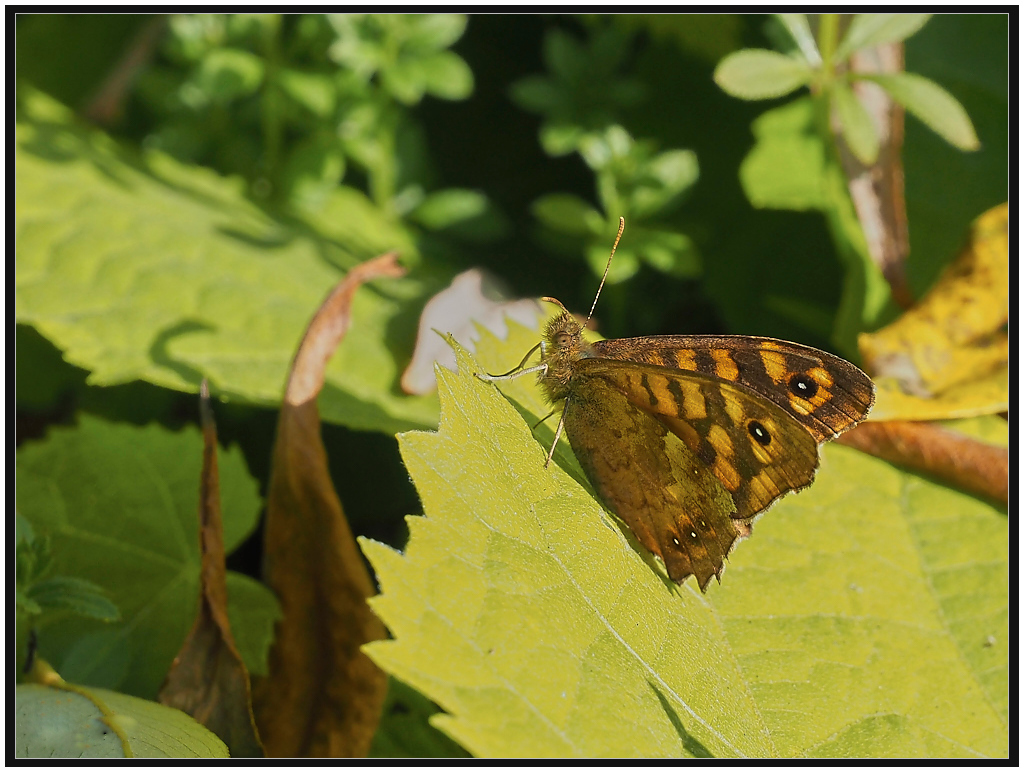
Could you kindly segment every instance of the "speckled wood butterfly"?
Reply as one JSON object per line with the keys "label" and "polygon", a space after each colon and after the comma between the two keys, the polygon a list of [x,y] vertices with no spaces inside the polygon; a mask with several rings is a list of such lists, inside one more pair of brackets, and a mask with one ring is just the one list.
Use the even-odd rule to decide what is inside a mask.
{"label": "speckled wood butterfly", "polygon": [[[583,338],[583,328],[559,302],[547,297],[561,308],[561,313],[549,321],[542,340],[513,371],[500,376],[480,375],[484,380],[501,380],[535,372],[550,403],[564,403],[548,462],[563,428],[585,473],[603,503],[628,526],[643,546],[663,560],[670,578],[678,584],[694,574],[703,592],[713,576],[720,579],[726,558],[737,539],[749,536],[752,519],[785,493],[807,487],[813,480],[819,462],[818,445],[852,427],[865,418],[874,400],[874,384],[860,369],[837,356],[800,344],[753,336],[656,336],[589,342]],[[538,347],[541,353],[540,365],[524,367]]]}

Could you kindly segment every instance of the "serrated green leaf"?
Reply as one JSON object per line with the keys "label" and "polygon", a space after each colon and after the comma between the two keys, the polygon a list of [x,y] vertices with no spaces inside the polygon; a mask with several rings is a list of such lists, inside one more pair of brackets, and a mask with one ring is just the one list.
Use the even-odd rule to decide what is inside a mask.
{"label": "serrated green leaf", "polygon": [[783,96],[810,82],[813,72],[808,63],[773,51],[762,49],[745,49],[726,56],[715,69],[714,80],[724,91],[732,96],[747,100],[773,99]]}
{"label": "serrated green leaf", "polygon": [[929,14],[891,13],[856,14],[833,57],[833,61],[838,62],[844,60],[855,51],[864,48],[902,41],[914,34],[924,26],[932,16]]}
{"label": "serrated green leaf", "polygon": [[76,614],[103,621],[117,621],[120,617],[117,607],[111,602],[103,588],[92,582],[77,577],[55,576],[37,583],[30,588],[29,595],[43,610],[57,610],[64,609]]}
{"label": "serrated green leaf", "polygon": [[838,82],[833,85],[831,95],[837,110],[842,127],[843,137],[856,158],[866,166],[872,165],[878,157],[879,147],[879,139],[870,115],[851,88],[844,83]]}
{"label": "serrated green leaf", "polygon": [[459,374],[438,373],[443,416],[438,434],[408,433],[400,437],[403,457],[420,493],[426,517],[409,517],[410,539],[404,554],[365,539],[362,546],[377,571],[382,593],[372,603],[395,637],[367,649],[379,666],[421,691],[449,713],[433,722],[477,756],[896,756],[928,754],[1005,757],[1008,752],[1008,530],[1006,514],[845,447],[826,446],[815,486],[772,507],[731,557],[721,583],[702,596],[691,580],[678,589],[594,500],[564,439],[547,470],[543,462],[553,420],[532,436],[529,426],[548,411],[530,377],[501,383],[508,400],[471,373],[505,371],[540,335],[514,325],[506,344],[488,336],[478,344],[479,364],[458,348]]}
{"label": "serrated green leaf", "polygon": [[[26,108],[17,130],[15,317],[31,325],[63,351],[66,361],[90,370],[89,384],[113,385],[139,379],[172,389],[195,391],[204,375],[215,393],[259,405],[279,405],[288,367],[308,320],[345,270],[365,258],[396,248],[414,261],[417,253],[408,233],[352,188],[336,188],[317,216],[317,229],[293,229],[269,218],[243,199],[236,182],[156,155],[148,158],[148,172],[129,164],[104,135],[74,127],[55,104],[41,95],[25,93]],[[399,376],[394,335],[414,335],[415,319],[395,324],[408,303],[429,293],[429,282],[408,279],[360,289],[353,304],[353,331],[328,365],[327,383],[319,403],[324,420],[366,430],[392,431],[435,424],[436,399],[403,397],[396,386]]]}
{"label": "serrated green leaf", "polygon": [[228,758],[228,749],[218,737],[185,713],[159,704],[104,689],[75,687],[74,691],[35,684],[21,684],[15,689],[15,757],[23,758],[123,758],[129,755],[142,758]]}
{"label": "serrated green leaf", "polygon": [[[142,697],[153,697],[192,624],[199,596],[199,526],[197,518],[202,441],[199,431],[193,428],[174,433],[157,426],[142,428],[111,424],[83,414],[76,429],[54,429],[46,440],[23,444],[17,456],[17,505],[37,531],[51,535],[57,573],[83,578],[102,586],[122,613],[123,622],[107,625],[81,618],[44,619],[39,629],[40,652],[69,680],[119,689]],[[242,656],[265,655],[277,609],[271,592],[251,579],[228,572],[229,609]],[[240,450],[221,451],[219,465],[225,550],[232,551],[254,529],[260,505],[255,482],[248,474]],[[261,661],[246,660],[251,670],[263,669]]]}
{"label": "serrated green leaf", "polygon": [[972,123],[962,105],[942,87],[927,78],[911,73],[898,73],[890,75],[863,75],[859,77],[875,82],[888,92],[892,98],[953,146],[965,151],[972,151],[981,148]]}

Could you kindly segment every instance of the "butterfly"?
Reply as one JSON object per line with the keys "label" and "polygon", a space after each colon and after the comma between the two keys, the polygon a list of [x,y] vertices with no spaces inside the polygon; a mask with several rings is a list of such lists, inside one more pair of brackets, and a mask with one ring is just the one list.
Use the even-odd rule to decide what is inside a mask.
{"label": "butterfly", "polygon": [[[692,574],[704,592],[713,576],[720,581],[726,559],[737,540],[749,536],[753,519],[786,493],[809,486],[819,464],[818,446],[864,420],[874,401],[874,383],[860,369],[838,356],[796,343],[754,336],[654,336],[589,342],[583,336],[584,327],[556,299],[543,298],[558,305],[561,311],[548,322],[541,342],[509,374],[478,376],[489,382],[534,373],[549,402],[563,407],[547,464],[563,429],[587,478],[604,505],[628,526],[642,546],[661,559],[671,580],[680,584]],[[541,353],[539,365],[524,366],[538,347]],[[621,221],[616,247],[625,223]]]}

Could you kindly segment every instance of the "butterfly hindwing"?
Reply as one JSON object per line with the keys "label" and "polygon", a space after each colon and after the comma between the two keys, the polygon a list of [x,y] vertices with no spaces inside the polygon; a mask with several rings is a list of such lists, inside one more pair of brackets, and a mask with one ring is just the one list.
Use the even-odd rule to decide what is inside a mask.
{"label": "butterfly hindwing", "polygon": [[735,540],[750,533],[744,522],[733,519],[734,501],[710,468],[703,464],[689,446],[653,416],[632,404],[614,385],[602,378],[580,377],[566,403],[564,412],[565,430],[573,451],[600,498],[630,529],[645,548],[662,559],[671,580],[680,582],[692,573],[703,590],[713,576],[720,576],[726,558]]}

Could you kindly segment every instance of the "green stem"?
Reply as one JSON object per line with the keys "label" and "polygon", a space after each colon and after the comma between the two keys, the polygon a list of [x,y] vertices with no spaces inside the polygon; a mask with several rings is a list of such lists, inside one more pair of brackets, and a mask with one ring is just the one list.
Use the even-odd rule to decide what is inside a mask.
{"label": "green stem", "polygon": [[823,61],[823,86],[827,86],[831,81],[835,73],[834,55],[839,43],[839,24],[840,18],[838,14],[821,14],[819,20],[818,45]]}

